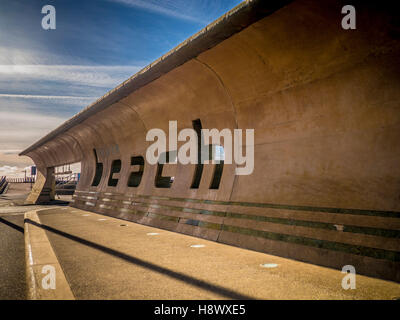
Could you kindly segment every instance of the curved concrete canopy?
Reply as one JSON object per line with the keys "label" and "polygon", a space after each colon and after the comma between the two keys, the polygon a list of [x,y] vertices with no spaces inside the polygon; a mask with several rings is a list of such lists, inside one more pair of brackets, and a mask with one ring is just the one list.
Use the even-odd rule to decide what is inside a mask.
{"label": "curved concrete canopy", "polygon": [[[27,202],[37,202],[51,197],[53,166],[82,161],[82,177],[75,194],[73,206],[217,241],[341,269],[345,265],[355,265],[357,272],[399,281],[400,215],[400,98],[400,70],[398,30],[391,7],[357,2],[357,30],[341,29],[341,1],[249,1],[236,8],[119,86],[22,153],[32,158],[38,166],[39,178]],[[149,143],[145,138],[149,129],[158,128],[168,132],[168,120],[178,120],[178,129],[191,128],[195,119],[200,119],[202,128],[255,129],[254,153],[255,163],[254,172],[247,176],[235,176],[235,164],[225,164],[218,190],[210,188],[215,166],[205,164],[199,188],[191,188],[196,165],[167,165],[163,174],[175,177],[170,188],[156,188],[157,165],[144,163],[139,186],[128,186],[131,173],[140,171],[140,165],[131,165],[132,157],[144,157]],[[115,161],[122,161],[115,187],[109,184],[112,166]],[[101,174],[96,186],[96,167]]]}

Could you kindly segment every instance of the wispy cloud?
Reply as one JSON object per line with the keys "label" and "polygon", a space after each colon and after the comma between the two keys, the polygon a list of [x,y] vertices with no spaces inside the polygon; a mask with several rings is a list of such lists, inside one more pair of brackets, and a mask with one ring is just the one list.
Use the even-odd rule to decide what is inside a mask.
{"label": "wispy cloud", "polygon": [[157,0],[108,0],[110,1],[119,3],[133,7],[138,8],[165,15],[171,17],[194,22],[203,24],[207,22],[206,20],[197,15],[192,14],[196,12],[193,1],[187,0],[183,1],[179,0],[173,1]]}
{"label": "wispy cloud", "polygon": [[81,84],[89,86],[93,86],[106,87],[115,86],[129,77],[141,69],[141,66],[94,66],[72,65],[25,65],[0,65],[0,78],[3,77],[9,81],[13,80],[36,81],[34,80],[45,81],[49,81],[66,82],[76,84]]}
{"label": "wispy cloud", "polygon": [[52,100],[56,99],[67,100],[80,100],[78,101],[86,100],[90,101],[91,100],[95,100],[98,98],[96,97],[89,97],[69,96],[62,96],[42,95],[35,95],[15,94],[0,94],[0,98],[11,98],[30,99],[43,99]]}
{"label": "wispy cloud", "polygon": [[[138,71],[141,67],[131,66],[96,66],[74,65],[0,65],[0,150],[22,150],[59,125],[82,108],[94,101],[100,96]],[[16,162],[15,156],[6,157],[8,161]],[[6,155],[10,155],[10,151],[1,152],[3,160]]]}
{"label": "wispy cloud", "polygon": [[[0,166],[23,168],[33,163],[28,157],[18,157],[17,152],[24,149],[105,93],[127,79],[149,63],[237,4],[239,0],[105,0],[97,6],[99,0],[87,1],[71,0],[57,4],[57,29],[53,31],[45,31],[40,28],[41,13],[34,1],[1,0],[0,5],[0,80]],[[100,16],[102,23],[97,23]]]}

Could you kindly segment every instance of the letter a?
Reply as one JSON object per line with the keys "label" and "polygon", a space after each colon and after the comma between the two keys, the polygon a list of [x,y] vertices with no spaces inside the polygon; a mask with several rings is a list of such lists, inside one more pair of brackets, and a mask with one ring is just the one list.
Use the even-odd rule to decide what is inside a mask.
{"label": "letter a", "polygon": [[54,6],[50,5],[46,5],[42,7],[42,9],[41,13],[44,14],[48,14],[42,18],[42,22],[41,22],[43,30],[54,29],[52,30],[56,29],[56,11]]}
{"label": "letter a", "polygon": [[342,269],[341,273],[346,273],[346,276],[343,277],[342,282],[342,288],[345,290],[352,289],[356,289],[356,274],[355,267],[351,265],[344,265]]}
{"label": "letter a", "polygon": [[345,5],[342,9],[342,14],[346,14],[347,12],[347,15],[343,17],[341,24],[343,29],[347,30],[350,29],[356,29],[356,11],[353,5]]}
{"label": "letter a", "polygon": [[47,275],[43,277],[42,282],[42,288],[46,290],[51,289],[56,289],[56,280],[55,269],[53,266],[49,265],[46,265],[42,267],[42,273],[45,274]]}

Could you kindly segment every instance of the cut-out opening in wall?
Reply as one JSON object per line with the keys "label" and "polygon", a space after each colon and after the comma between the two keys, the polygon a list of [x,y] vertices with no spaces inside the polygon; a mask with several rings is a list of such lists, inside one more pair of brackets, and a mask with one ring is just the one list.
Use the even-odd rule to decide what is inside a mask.
{"label": "cut-out opening in wall", "polygon": [[225,156],[224,147],[220,145],[211,145],[211,151],[210,160],[215,161],[220,161],[224,162],[225,158]]}
{"label": "cut-out opening in wall", "polygon": [[138,170],[136,171],[131,172],[131,173],[128,180],[128,187],[137,187],[140,185],[142,178],[144,170],[144,158],[141,156],[134,156],[136,157],[131,157],[131,166],[138,167]]}
{"label": "cut-out opening in wall", "polygon": [[77,185],[80,179],[81,171],[81,162],[75,163],[66,164],[59,166],[54,167],[55,187],[55,194],[58,199],[68,200],[72,199],[74,193]]}
{"label": "cut-out opening in wall", "polygon": [[101,163],[99,162],[97,153],[95,149],[93,149],[95,161],[96,161],[96,169],[94,177],[92,182],[92,186],[96,187],[97,186],[98,186],[101,180],[103,172],[103,163]]}
{"label": "cut-out opening in wall", "polygon": [[176,164],[177,162],[177,150],[172,150],[174,151],[170,151],[162,153],[161,153],[159,158],[159,162],[157,166],[157,171],[155,179],[155,186],[158,188],[171,188],[172,184],[174,180],[174,176],[162,176],[164,167],[164,165],[171,164]]}
{"label": "cut-out opening in wall", "polygon": [[122,163],[120,159],[116,159],[118,160],[113,160],[111,167],[110,175],[109,178],[108,182],[108,186],[112,187],[116,187],[118,183],[119,179],[115,178],[114,179],[114,174],[120,173],[122,165]]}
{"label": "cut-out opening in wall", "polygon": [[195,169],[195,171],[191,185],[191,189],[198,189],[200,185],[201,180],[204,166],[201,160],[201,153],[202,147],[201,149],[202,134],[201,129],[202,131],[202,125],[200,119],[192,120],[192,124],[193,128],[197,135],[197,143],[198,159]]}
{"label": "cut-out opening in wall", "polygon": [[223,171],[225,156],[225,154],[223,146],[219,145],[210,145],[209,158],[214,165],[214,169],[211,183],[209,189],[219,189]]}
{"label": "cut-out opening in wall", "polygon": [[58,181],[62,182],[63,181],[79,181],[80,177],[81,169],[81,162],[76,162],[78,163],[72,163],[54,167],[54,173],[56,182]]}

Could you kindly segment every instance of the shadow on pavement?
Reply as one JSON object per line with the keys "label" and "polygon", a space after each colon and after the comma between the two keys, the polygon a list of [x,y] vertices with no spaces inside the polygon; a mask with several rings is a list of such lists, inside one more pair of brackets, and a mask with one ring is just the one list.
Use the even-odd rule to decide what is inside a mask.
{"label": "shadow on pavement", "polygon": [[25,219],[24,222],[29,223],[48,231],[64,237],[108,254],[124,260],[128,262],[151,270],[192,285],[221,295],[231,299],[249,300],[254,298],[244,295],[223,287],[209,283],[205,281],[180,273],[174,271],[140,259],[126,254],[122,252],[115,250],[93,242],[84,239],[67,233],[49,226],[38,223],[29,219]]}
{"label": "shadow on pavement", "polygon": [[24,233],[24,228],[21,227],[4,219],[0,217],[0,223],[2,223],[22,233]]}

